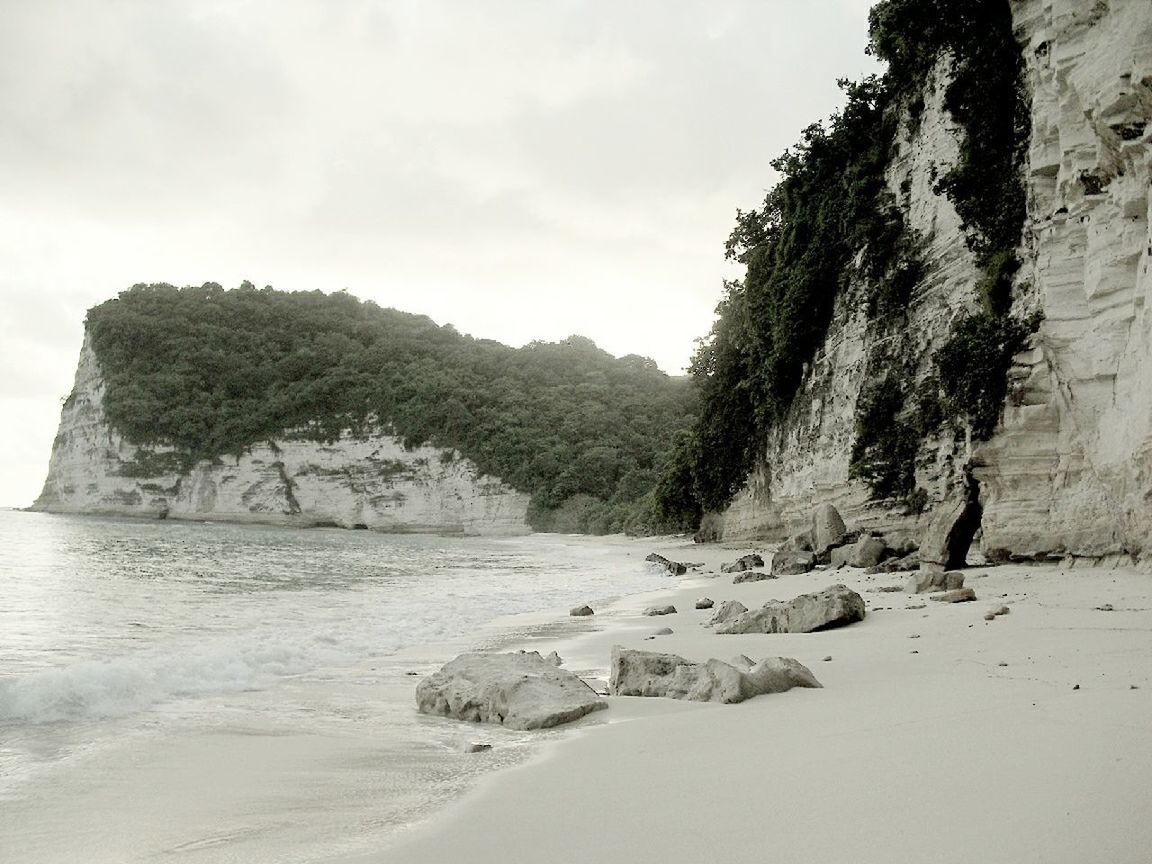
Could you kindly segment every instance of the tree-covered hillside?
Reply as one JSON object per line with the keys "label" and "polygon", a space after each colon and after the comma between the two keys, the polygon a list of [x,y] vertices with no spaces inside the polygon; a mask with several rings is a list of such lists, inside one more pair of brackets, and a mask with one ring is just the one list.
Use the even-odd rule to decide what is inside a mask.
{"label": "tree-covered hillside", "polygon": [[1026,205],[1022,174],[1031,120],[1023,86],[1023,60],[1015,40],[1009,0],[883,0],[870,11],[870,51],[888,64],[886,72],[857,83],[842,81],[848,104],[828,121],[805,128],[800,142],[771,164],[782,177],[756,210],[738,213],[726,254],[746,267],[743,278],[729,283],[710,334],[695,356],[692,371],[703,401],[697,423],[680,437],[659,488],[659,503],[667,516],[690,522],[706,511],[724,509],[764,453],[770,430],[784,423],[807,368],[827,333],[838,294],[848,288],[862,289],[871,329],[896,338],[875,342],[901,345],[909,302],[923,274],[918,238],[906,228],[897,197],[887,188],[885,176],[898,132],[915,133],[932,69],[943,59],[950,67],[943,105],[961,129],[959,162],[935,178],[935,193],[949,197],[961,217],[967,242],[984,274],[976,288],[980,309],[954,323],[950,338],[931,358],[933,373],[921,388],[912,388],[908,352],[869,358],[869,384],[860,395],[850,470],[879,498],[915,500],[915,459],[922,439],[946,426],[984,439],[992,433],[1004,402],[1011,359],[1034,324],[1011,317],[1012,290]]}
{"label": "tree-covered hillside", "polygon": [[533,343],[520,349],[460,334],[425,317],[383,308],[344,293],[280,292],[247,284],[228,292],[216,284],[182,288],[164,284],[138,285],[89,311],[86,324],[107,385],[105,407],[109,421],[133,443],[174,445],[183,463],[234,453],[290,430],[317,440],[332,440],[344,430],[360,431],[371,418],[378,418],[413,447],[425,442],[459,451],[481,469],[534,496],[529,520],[537,530],[605,532],[662,530],[675,526],[655,522],[652,490],[673,437],[694,418],[695,396],[686,380],[667,377],[646,357],[615,358],[578,335],[557,343]]}

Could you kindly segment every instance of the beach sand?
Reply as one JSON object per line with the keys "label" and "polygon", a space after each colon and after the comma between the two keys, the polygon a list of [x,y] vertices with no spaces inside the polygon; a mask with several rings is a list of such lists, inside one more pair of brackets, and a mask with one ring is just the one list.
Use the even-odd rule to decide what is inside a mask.
{"label": "beach sand", "polygon": [[[612,645],[676,653],[690,659],[789,656],[808,666],[825,687],[764,696],[733,706],[647,698],[611,698],[609,708],[550,736],[526,764],[486,774],[470,792],[422,822],[396,832],[378,853],[348,862],[541,862],[583,860],[602,862],[1046,862],[1152,862],[1152,576],[1132,570],[1065,569],[1056,565],[974,567],[966,575],[978,601],[944,605],[921,595],[876,592],[878,586],[902,584],[901,574],[866,576],[860,570],[821,571],[735,586],[718,566],[748,550],[666,540],[646,546],[676,560],[704,563],[700,572],[670,582],[668,590],[622,599],[589,619],[590,631],[572,633],[557,616],[494,622],[491,631],[536,634],[509,646],[558,651],[573,672],[606,678]],[[695,598],[736,599],[751,607],[823,588],[841,581],[863,594],[869,609],[864,622],[814,634],[721,636],[702,626],[712,613],[693,609]],[[491,727],[440,720],[460,729],[460,739],[492,740]],[[677,615],[644,618],[642,609],[655,602],[676,604]],[[984,612],[1003,602],[1011,613],[985,622]],[[665,625],[675,632],[649,641],[644,638]]]}

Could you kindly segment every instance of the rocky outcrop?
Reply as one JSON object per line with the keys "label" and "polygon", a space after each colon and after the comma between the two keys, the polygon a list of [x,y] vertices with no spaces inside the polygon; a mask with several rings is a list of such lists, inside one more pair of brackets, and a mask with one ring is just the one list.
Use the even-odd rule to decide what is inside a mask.
{"label": "rocky outcrop", "polygon": [[[1017,0],[1010,5],[1025,61],[1033,131],[1025,170],[1029,204],[1014,302],[1016,313],[1042,312],[1043,321],[1027,349],[1016,358],[1001,424],[988,442],[975,444],[966,438],[925,442],[918,460],[917,485],[926,494],[927,511],[870,503],[865,485],[848,477],[857,401],[873,352],[883,335],[870,331],[861,292],[848,289],[837,299],[833,321],[784,423],[772,435],[761,462],[728,510],[709,519],[711,534],[726,539],[780,539],[810,527],[808,517],[816,503],[832,503],[857,527],[886,534],[894,544],[902,536],[919,536],[970,466],[979,490],[983,550],[992,558],[1034,559],[1058,556],[1124,561],[1152,552],[1152,387],[1152,316],[1146,303],[1152,282],[1152,11],[1147,0]],[[926,274],[909,304],[907,324],[916,385],[931,371],[928,357],[946,340],[952,320],[976,308],[975,288],[980,276],[951,202],[934,191],[934,180],[956,162],[959,135],[941,100],[948,75],[946,62],[938,65],[928,84],[919,121],[900,134],[888,174],[889,187],[904,211],[906,224],[923,238]],[[959,557],[951,552],[935,565],[952,566]]]}
{"label": "rocky outcrop", "polygon": [[810,671],[796,660],[782,657],[768,658],[754,664],[746,658],[738,658],[736,665],[713,659],[698,664],[676,655],[639,651],[615,646],[612,651],[609,693],[615,696],[660,697],[708,702],[735,703],[763,694],[784,692],[795,687],[822,687]]}
{"label": "rocky outcrop", "polygon": [[465,721],[493,723],[519,730],[548,728],[578,719],[594,711],[606,708],[608,704],[576,675],[557,666],[551,659],[541,657],[538,652],[518,652],[502,654],[469,653],[461,655],[419,683],[415,692],[419,712]]}
{"label": "rocky outcrop", "polygon": [[767,634],[790,633],[806,633],[846,625],[863,619],[866,613],[863,599],[859,594],[843,585],[833,585],[821,592],[802,595],[788,602],[770,601],[758,609],[747,611],[716,627],[715,632],[719,634],[763,633]]}
{"label": "rocky outcrop", "polygon": [[73,391],[64,406],[45,485],[33,509],[61,512],[370,529],[379,531],[478,534],[527,534],[528,497],[491,477],[481,477],[473,465],[454,452],[428,447],[406,449],[401,441],[380,428],[359,436],[348,434],[325,444],[291,433],[252,447],[239,455],[201,461],[185,468],[164,448],[137,447],[109,426],[103,410],[104,384],[95,356],[87,339],[81,353]]}

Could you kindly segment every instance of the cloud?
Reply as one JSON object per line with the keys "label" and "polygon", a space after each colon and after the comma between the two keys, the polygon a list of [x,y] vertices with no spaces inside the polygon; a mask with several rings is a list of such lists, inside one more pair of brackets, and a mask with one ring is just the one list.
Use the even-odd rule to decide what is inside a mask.
{"label": "cloud", "polygon": [[767,164],[808,125],[840,104],[834,79],[871,70],[863,51],[868,0],[699,0],[681,2],[582,0],[169,0],[42,0],[6,5],[0,46],[0,253],[7,266],[0,280],[0,399],[40,399],[36,417],[69,389],[85,309],[138,281],[237,284],[243,279],[287,289],[348,289],[359,296],[454,323],[462,331],[514,343],[584,333],[612,352],[646,354],[674,373],[686,364],[695,337],[707,333],[727,268],[721,250],[736,208],[754,206],[774,179]]}

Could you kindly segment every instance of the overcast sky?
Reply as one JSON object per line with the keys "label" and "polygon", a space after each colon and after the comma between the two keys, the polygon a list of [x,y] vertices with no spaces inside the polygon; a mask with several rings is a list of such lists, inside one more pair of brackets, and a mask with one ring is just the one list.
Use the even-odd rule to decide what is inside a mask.
{"label": "overcast sky", "polygon": [[774,180],[768,164],[807,125],[841,105],[835,79],[872,72],[865,48],[867,0],[221,0],[0,0],[0,417],[0,505],[26,505],[39,493],[63,397],[70,391],[85,310],[136,282],[268,284],[281,289],[342,290],[511,344],[581,333],[614,354],[642,353],[675,374],[687,364],[695,338],[708,332],[727,268],[722,249],[737,207],[754,207]]}

